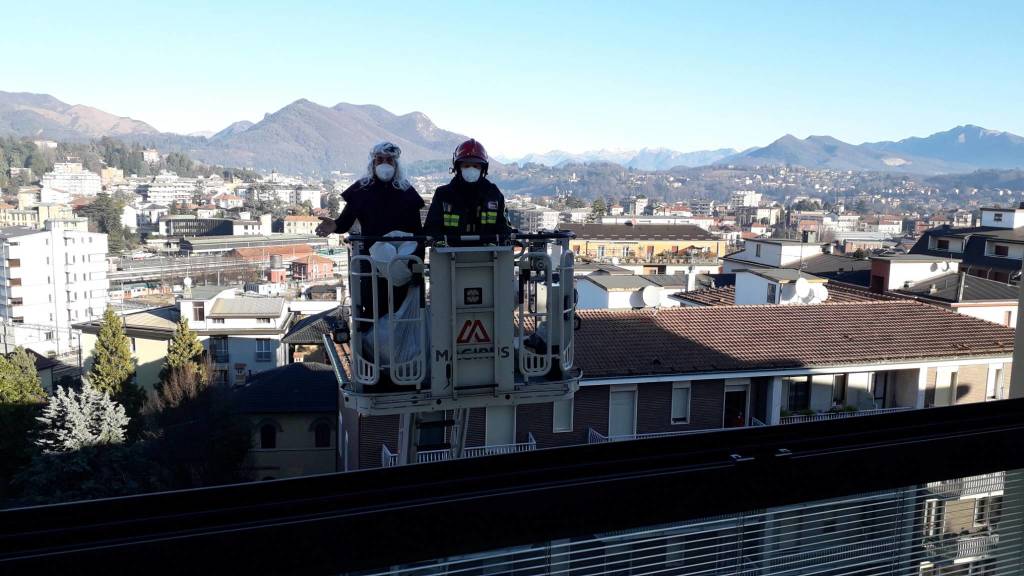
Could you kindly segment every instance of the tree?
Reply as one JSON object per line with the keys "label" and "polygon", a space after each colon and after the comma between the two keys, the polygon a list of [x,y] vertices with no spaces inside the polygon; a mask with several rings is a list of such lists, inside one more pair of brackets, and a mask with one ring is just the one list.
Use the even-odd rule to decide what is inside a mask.
{"label": "tree", "polygon": [[144,395],[134,382],[134,361],[131,354],[130,342],[124,331],[122,319],[109,306],[104,313],[94,350],[94,361],[88,376],[88,382],[97,389],[125,405],[130,415],[137,415],[142,406]]}
{"label": "tree", "polygon": [[247,480],[243,464],[250,447],[251,435],[247,420],[232,412],[231,391],[222,386],[210,384],[208,379],[202,380],[199,376],[210,373],[206,358],[202,369],[197,371],[188,366],[171,369],[159,389],[151,397],[146,411],[153,429],[159,430],[158,445],[155,452],[163,467],[171,476],[173,485],[178,488],[194,487]]}
{"label": "tree", "polygon": [[85,447],[106,444],[118,444],[124,441],[125,433],[129,420],[124,408],[105,393],[86,382],[79,393],[70,388],[59,387],[37,419],[41,428],[36,444],[43,452],[50,453],[75,451]]}
{"label": "tree", "polygon": [[596,218],[602,217],[606,214],[607,210],[606,204],[602,198],[597,198],[592,202],[591,207],[591,215]]}
{"label": "tree", "polygon": [[123,201],[115,198],[106,193],[99,193],[91,204],[80,209],[79,213],[88,217],[97,231],[108,235],[108,248],[110,253],[118,253],[123,251],[125,245],[124,238],[124,229],[121,218],[124,205]]}
{"label": "tree", "polygon": [[29,463],[31,459],[33,446],[31,438],[39,411],[45,401],[46,396],[37,376],[33,360],[22,347],[17,347],[14,352],[6,356],[0,356],[0,499],[2,499],[8,479],[18,470]]}
{"label": "tree", "polygon": [[208,380],[209,373],[204,362],[205,350],[195,333],[189,327],[188,318],[181,316],[169,344],[165,363],[160,373],[161,387],[173,376],[179,379],[184,377],[183,373],[191,373],[196,375],[199,382],[205,384]]}
{"label": "tree", "polygon": [[340,214],[340,199],[338,194],[333,192],[328,195],[327,209],[331,218],[337,218]]}
{"label": "tree", "polygon": [[33,358],[20,346],[7,356],[0,356],[0,405],[23,404],[39,403],[45,400],[45,392],[42,388],[38,377]]}

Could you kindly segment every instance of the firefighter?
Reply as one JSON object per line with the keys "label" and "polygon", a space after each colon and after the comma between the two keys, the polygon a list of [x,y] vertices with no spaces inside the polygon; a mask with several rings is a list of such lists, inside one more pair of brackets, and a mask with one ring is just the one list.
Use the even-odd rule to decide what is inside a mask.
{"label": "firefighter", "polygon": [[[320,236],[325,237],[333,233],[345,233],[350,231],[365,236],[381,236],[396,230],[418,235],[422,233],[420,211],[424,204],[423,200],[405,177],[400,160],[401,149],[391,142],[383,142],[374,146],[369,155],[369,161],[365,175],[342,193],[345,206],[338,219],[322,218],[316,232]],[[361,308],[360,317],[372,317],[372,286],[370,277],[362,277],[360,282]],[[384,281],[379,281],[377,295],[379,317],[388,313],[388,293]],[[392,295],[396,310],[404,300],[409,285],[394,287]],[[367,255],[372,242],[361,244],[359,255]],[[360,323],[359,330],[364,332],[371,326],[367,323]],[[422,242],[415,253],[422,258],[424,254]],[[366,262],[361,262],[360,271],[369,272]]]}
{"label": "firefighter", "polygon": [[427,234],[437,237],[471,235],[493,235],[504,236],[514,231],[507,222],[504,198],[498,187],[486,178],[489,162],[485,147],[474,138],[459,144],[454,153],[451,171],[455,173],[451,182],[436,189],[426,220],[425,227]]}

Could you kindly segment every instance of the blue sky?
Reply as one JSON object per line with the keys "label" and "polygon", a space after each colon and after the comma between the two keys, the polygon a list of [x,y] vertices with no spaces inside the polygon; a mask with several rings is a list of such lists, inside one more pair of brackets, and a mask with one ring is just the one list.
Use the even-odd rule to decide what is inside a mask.
{"label": "blue sky", "polygon": [[423,111],[441,127],[477,137],[498,154],[606,148],[668,147],[683,150],[763,145],[788,132],[801,137],[824,133],[855,143],[927,134],[968,123],[1024,134],[1024,37],[1024,2],[796,1],[791,2],[575,1],[543,2],[202,2],[185,0],[174,2],[16,2],[3,7],[1,90],[50,93],[61,99],[144,120],[162,130],[180,132],[217,130],[241,118],[254,121],[301,97],[328,106],[343,102],[378,104],[396,113]]}

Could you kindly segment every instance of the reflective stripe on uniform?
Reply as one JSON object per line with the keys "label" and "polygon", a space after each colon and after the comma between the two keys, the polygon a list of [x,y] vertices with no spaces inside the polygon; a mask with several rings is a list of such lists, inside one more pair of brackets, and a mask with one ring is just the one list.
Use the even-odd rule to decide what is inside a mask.
{"label": "reflective stripe on uniform", "polygon": [[443,223],[445,227],[459,227],[459,214],[444,213],[443,218]]}

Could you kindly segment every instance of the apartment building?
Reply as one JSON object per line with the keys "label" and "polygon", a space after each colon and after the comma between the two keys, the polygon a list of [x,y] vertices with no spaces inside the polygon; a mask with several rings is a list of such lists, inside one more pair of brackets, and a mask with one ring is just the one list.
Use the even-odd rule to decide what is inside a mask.
{"label": "apartment building", "polygon": [[536,207],[507,207],[507,214],[510,224],[521,232],[528,233],[535,233],[541,230],[557,230],[559,227],[560,215],[559,211]]}
{"label": "apartment building", "polygon": [[[1005,398],[1008,390],[1014,333],[1011,329],[910,300],[874,300],[798,306],[717,306],[655,310],[580,310],[581,326],[576,336],[576,364],[585,375],[574,398],[553,403],[471,410],[467,444],[485,452],[488,446],[517,444],[519,450],[602,442],[729,428],[844,418]],[[344,435],[339,444],[345,469],[375,467],[392,461],[381,455],[397,450],[399,416],[356,417],[353,411],[341,409]]]}
{"label": "apartment building", "polygon": [[140,186],[142,192],[145,196],[147,202],[169,206],[176,203],[191,203],[197,190],[197,182],[195,178],[183,178],[170,171],[163,170],[148,183]]}
{"label": "apartment building", "polygon": [[626,258],[638,258],[652,260],[657,256],[668,254],[683,255],[688,254],[703,254],[716,257],[724,254],[728,242],[696,226],[688,225],[635,225],[571,224],[563,227],[576,234],[576,238],[571,241],[570,247],[578,256],[595,259]]}
{"label": "apartment building", "polygon": [[760,268],[788,268],[797,269],[812,274],[847,281],[857,281],[866,285],[870,274],[871,263],[867,260],[858,260],[848,255],[833,254],[829,244],[770,238],[749,238],[744,241],[743,249],[722,257],[722,273],[733,273],[740,270]]}
{"label": "apartment building", "polygon": [[80,162],[55,163],[53,170],[43,175],[41,182],[42,186],[40,201],[44,203],[56,203],[65,204],[69,203],[72,196],[96,196],[102,189],[102,183],[100,175],[85,169]]}
{"label": "apartment building", "polygon": [[107,257],[107,235],[68,227],[65,221],[49,220],[43,230],[23,228],[0,228],[0,318],[3,324],[1,337],[6,345],[28,347],[42,354],[68,352],[76,343],[71,328],[73,323],[90,320],[103,314],[108,302]]}
{"label": "apartment building", "polygon": [[61,204],[35,204],[24,208],[0,208],[0,227],[22,227],[38,229],[43,229],[46,221],[51,219],[66,220],[74,218],[74,213],[69,206]]}
{"label": "apartment building", "polygon": [[[231,385],[242,385],[250,375],[286,364],[286,347],[280,342],[295,317],[283,299],[239,294],[235,288],[220,286],[190,287],[177,304],[123,315],[126,334],[131,338],[133,356],[136,360],[138,384],[151,389],[159,380],[159,373],[165,361],[168,346],[179,318],[185,317],[210,355],[217,381]],[[81,332],[83,365],[87,370],[93,361],[92,355],[100,325],[99,320],[76,325]]]}
{"label": "apartment building", "polygon": [[962,259],[961,269],[968,274],[1003,282],[1019,283],[1024,253],[1024,207],[1011,208],[981,208],[980,226],[959,229],[945,226],[925,231],[911,249],[911,253]]}
{"label": "apartment building", "polygon": [[289,215],[284,217],[282,227],[283,234],[297,234],[314,235],[320,222],[319,218],[315,216]]}

